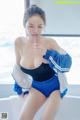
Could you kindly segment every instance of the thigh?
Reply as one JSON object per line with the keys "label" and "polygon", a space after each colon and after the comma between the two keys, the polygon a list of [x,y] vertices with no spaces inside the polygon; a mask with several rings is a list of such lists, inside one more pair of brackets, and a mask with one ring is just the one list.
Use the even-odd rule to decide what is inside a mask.
{"label": "thigh", "polygon": [[60,102],[61,101],[60,92],[61,91],[57,90],[53,92],[52,92],[48,99],[47,98],[47,103],[45,107],[45,111],[44,112],[41,120],[54,120],[54,119],[59,108]]}
{"label": "thigh", "polygon": [[40,107],[44,102],[46,99],[44,95],[40,92],[33,88],[32,88],[29,94],[26,99],[22,109],[21,111],[20,120],[32,120],[35,114]]}

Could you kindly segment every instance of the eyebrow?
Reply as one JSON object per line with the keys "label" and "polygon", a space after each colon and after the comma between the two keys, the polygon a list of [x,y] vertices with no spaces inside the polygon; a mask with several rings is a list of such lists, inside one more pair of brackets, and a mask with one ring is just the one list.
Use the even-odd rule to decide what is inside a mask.
{"label": "eyebrow", "polygon": [[[34,25],[31,23],[29,23],[29,25]],[[44,25],[42,24],[38,24],[42,26]]]}

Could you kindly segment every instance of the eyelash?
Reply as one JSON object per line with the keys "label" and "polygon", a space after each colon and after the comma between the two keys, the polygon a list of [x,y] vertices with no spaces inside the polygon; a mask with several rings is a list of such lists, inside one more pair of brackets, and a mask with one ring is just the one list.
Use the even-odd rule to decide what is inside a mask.
{"label": "eyelash", "polygon": [[37,27],[40,28],[42,28],[42,26]]}
{"label": "eyelash", "polygon": [[[42,26],[38,26],[38,28],[42,28]],[[28,27],[33,28],[33,26],[30,26]]]}
{"label": "eyelash", "polygon": [[28,26],[31,28],[33,28],[33,26]]}

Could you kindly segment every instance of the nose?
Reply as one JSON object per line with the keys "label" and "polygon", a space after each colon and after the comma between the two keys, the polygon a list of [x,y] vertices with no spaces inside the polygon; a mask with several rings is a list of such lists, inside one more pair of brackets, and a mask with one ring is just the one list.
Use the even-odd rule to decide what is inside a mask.
{"label": "nose", "polygon": [[39,32],[38,27],[34,27],[33,32],[34,34],[38,34]]}

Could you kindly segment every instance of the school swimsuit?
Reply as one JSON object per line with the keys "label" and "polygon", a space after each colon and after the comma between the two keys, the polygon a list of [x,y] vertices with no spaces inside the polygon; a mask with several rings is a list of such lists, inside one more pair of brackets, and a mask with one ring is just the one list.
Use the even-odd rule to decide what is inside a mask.
{"label": "school swimsuit", "polygon": [[[57,90],[60,90],[60,93],[61,97],[65,97],[63,96],[66,95],[68,89],[66,84],[64,84],[66,80],[64,79],[62,81],[63,76],[64,78],[63,74],[63,73],[68,72],[69,72],[70,68],[71,68],[72,62],[71,56],[67,53],[65,54],[61,54],[54,50],[47,50],[44,56],[42,57],[48,61],[48,65],[47,63],[42,63],[39,67],[32,69],[25,68],[21,66],[20,67],[23,72],[32,76],[33,79],[32,86],[34,88],[43,94],[44,96],[49,97],[51,93]],[[15,87],[14,87],[16,92],[19,94],[23,93],[22,92],[22,88],[16,83],[15,82]],[[62,78],[58,77],[61,76],[62,76]]]}
{"label": "school swimsuit", "polygon": [[33,69],[27,69],[21,66],[21,70],[25,73],[31,75],[33,78],[32,87],[34,88],[43,94],[44,96],[49,97],[51,93],[55,91],[56,90],[60,90],[60,86],[59,82],[58,77],[55,72],[55,71],[50,68],[49,64],[43,63],[37,68]]}

